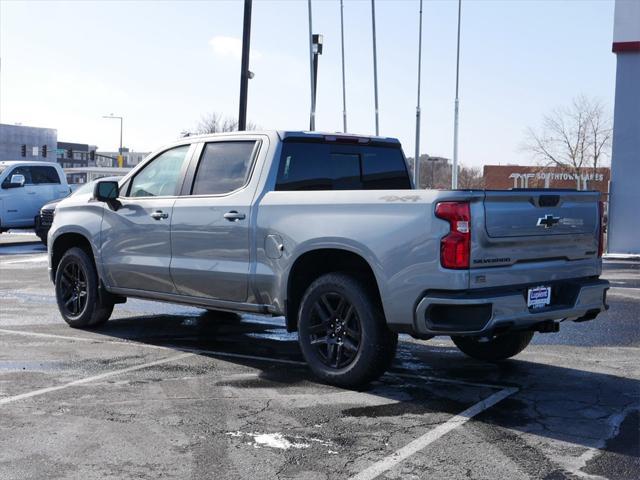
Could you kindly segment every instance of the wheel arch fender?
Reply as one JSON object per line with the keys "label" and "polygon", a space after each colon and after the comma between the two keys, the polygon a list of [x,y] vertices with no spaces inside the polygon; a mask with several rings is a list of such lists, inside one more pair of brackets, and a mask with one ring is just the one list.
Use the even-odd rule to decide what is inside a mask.
{"label": "wheel arch fender", "polygon": [[297,331],[298,311],[302,296],[310,284],[321,275],[332,272],[352,272],[364,279],[382,304],[385,282],[382,268],[373,252],[365,246],[349,239],[337,238],[331,238],[320,242],[312,241],[300,244],[294,254],[285,273],[282,277],[280,289],[285,306],[287,331]]}
{"label": "wheel arch fender", "polygon": [[51,235],[50,239],[49,248],[50,274],[52,281],[55,279],[56,270],[61,259],[65,252],[71,248],[76,246],[81,248],[87,252],[94,263],[99,278],[103,278],[101,266],[99,260],[99,252],[97,247],[91,239],[92,237],[89,231],[78,225],[72,226],[65,226],[58,229]]}

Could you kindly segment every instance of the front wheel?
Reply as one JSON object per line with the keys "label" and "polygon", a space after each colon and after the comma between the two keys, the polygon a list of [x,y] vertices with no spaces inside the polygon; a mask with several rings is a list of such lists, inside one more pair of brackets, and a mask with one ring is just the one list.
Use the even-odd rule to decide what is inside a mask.
{"label": "front wheel", "polygon": [[112,313],[114,303],[105,296],[99,295],[99,279],[93,261],[83,249],[74,246],[66,252],[57,267],[55,279],[55,286],[56,298],[59,310],[63,318],[73,328],[87,328],[96,327],[106,322]]}
{"label": "front wheel", "polygon": [[299,343],[304,357],[314,374],[327,383],[346,388],[358,388],[381,376],[390,365],[394,357],[397,344],[397,335],[387,328],[381,305],[374,295],[363,282],[347,274],[341,273],[330,273],[320,277],[309,286],[301,302],[299,313]]}
{"label": "front wheel", "polygon": [[471,357],[482,361],[495,362],[503,361],[516,355],[525,349],[533,338],[534,331],[521,331],[503,334],[492,339],[484,341],[474,337],[465,337],[455,336],[451,337],[453,342],[462,352]]}

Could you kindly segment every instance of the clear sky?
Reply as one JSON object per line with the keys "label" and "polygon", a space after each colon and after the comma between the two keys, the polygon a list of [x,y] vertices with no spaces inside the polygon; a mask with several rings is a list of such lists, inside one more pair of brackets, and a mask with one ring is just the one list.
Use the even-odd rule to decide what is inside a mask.
{"label": "clear sky", "polygon": [[[243,1],[28,1],[0,0],[0,122],[57,128],[59,140],[98,145],[101,150],[117,150],[119,122],[100,118],[109,113],[124,116],[124,145],[139,151],[152,150],[177,138],[181,131],[195,127],[202,115],[213,111],[237,117]],[[529,155],[519,150],[526,127],[538,125],[544,113],[582,93],[600,99],[612,110],[616,59],[611,52],[614,1],[575,1],[463,0],[460,99],[460,161],[468,165],[530,162]],[[249,87],[249,119],[263,128],[307,129],[310,112],[307,0],[254,0],[252,23],[252,57],[250,69],[256,73]],[[417,70],[418,0],[376,0],[381,135],[400,137],[408,157],[414,153]],[[452,147],[457,1],[424,1],[421,153],[451,157]],[[374,133],[374,118],[370,0],[344,0],[347,102],[349,132]],[[317,130],[337,131],[342,129],[339,0],[313,0],[314,32],[324,34],[325,46],[319,64]]]}

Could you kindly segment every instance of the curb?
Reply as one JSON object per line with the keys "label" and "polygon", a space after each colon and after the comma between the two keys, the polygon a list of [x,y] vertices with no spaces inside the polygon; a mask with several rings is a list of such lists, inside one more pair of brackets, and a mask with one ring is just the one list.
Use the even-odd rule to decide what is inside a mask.
{"label": "curb", "polygon": [[619,260],[625,261],[640,262],[640,254],[623,254],[609,253],[603,255],[603,260],[614,261]]}

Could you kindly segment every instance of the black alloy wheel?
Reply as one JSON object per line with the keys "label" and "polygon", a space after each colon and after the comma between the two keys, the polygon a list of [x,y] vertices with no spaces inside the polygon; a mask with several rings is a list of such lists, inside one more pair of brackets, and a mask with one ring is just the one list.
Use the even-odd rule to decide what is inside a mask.
{"label": "black alloy wheel", "polygon": [[381,376],[392,363],[397,344],[397,334],[388,329],[382,306],[373,285],[365,279],[348,272],[332,272],[320,276],[309,285],[300,303],[298,314],[298,335],[301,351],[310,368],[319,379],[327,383],[344,388],[360,388]]}
{"label": "black alloy wheel", "polygon": [[113,297],[104,291],[100,292],[100,281],[90,252],[78,247],[73,247],[65,252],[57,266],[55,276],[55,287],[56,299],[61,316],[73,328],[93,328],[104,324],[109,318],[113,310],[114,304]]}
{"label": "black alloy wheel", "polygon": [[334,369],[338,369],[348,366],[354,359],[359,351],[361,340],[361,327],[359,318],[355,308],[343,295],[337,292],[328,292],[320,296],[314,304],[311,317],[309,332],[311,336],[310,343],[316,350],[323,364]]}
{"label": "black alloy wheel", "polygon": [[86,307],[88,294],[87,277],[86,273],[78,262],[67,262],[62,271],[60,276],[61,284],[61,306],[70,317],[76,317],[80,315]]}

